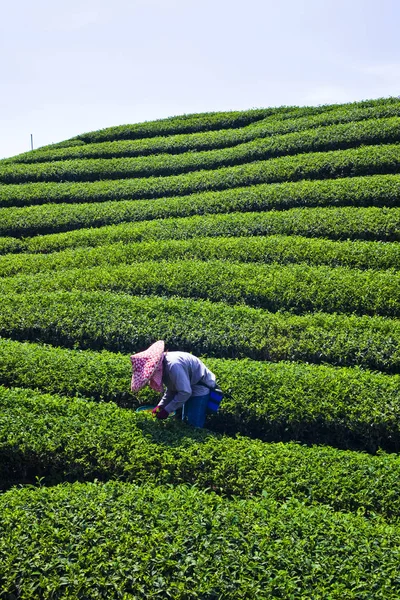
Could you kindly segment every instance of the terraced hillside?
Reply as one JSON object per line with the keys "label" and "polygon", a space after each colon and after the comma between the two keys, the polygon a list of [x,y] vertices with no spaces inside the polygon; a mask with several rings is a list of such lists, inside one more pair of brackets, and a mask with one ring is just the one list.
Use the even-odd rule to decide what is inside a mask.
{"label": "terraced hillside", "polygon": [[[0,490],[0,598],[118,598],[229,599],[234,598],[399,599],[400,507],[400,243],[400,99],[390,98],[351,104],[192,115],[100,130],[0,162]],[[130,392],[130,356],[159,339],[164,339],[169,350],[182,349],[203,356],[227,394],[218,413],[208,417],[206,430],[195,430],[171,418],[162,423],[132,410],[158,397],[148,388],[135,397]]]}

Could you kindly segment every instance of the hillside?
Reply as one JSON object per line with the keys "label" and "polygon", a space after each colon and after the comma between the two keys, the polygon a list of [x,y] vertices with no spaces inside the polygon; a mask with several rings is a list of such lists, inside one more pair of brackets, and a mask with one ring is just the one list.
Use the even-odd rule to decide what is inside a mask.
{"label": "hillside", "polygon": [[[198,114],[103,129],[0,161],[0,416],[0,598],[316,598],[399,598],[400,504],[398,496],[400,432],[400,99],[389,98],[342,105],[258,109],[240,112]],[[134,396],[130,391],[130,356],[159,339],[164,339],[169,350],[186,350],[202,356],[227,394],[218,413],[207,417],[206,430],[195,430],[171,418],[163,423],[133,409],[158,397],[148,388]]]}

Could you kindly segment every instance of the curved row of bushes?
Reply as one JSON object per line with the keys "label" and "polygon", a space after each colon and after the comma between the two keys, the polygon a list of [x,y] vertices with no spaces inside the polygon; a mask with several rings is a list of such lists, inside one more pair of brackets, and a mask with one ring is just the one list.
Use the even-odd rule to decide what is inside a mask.
{"label": "curved row of bushes", "polygon": [[171,240],[192,240],[205,237],[243,237],[281,235],[294,235],[315,238],[329,238],[333,240],[369,240],[391,242],[400,240],[400,208],[326,207],[309,209],[296,208],[285,211],[270,211],[263,213],[232,213],[225,215],[204,215],[191,217],[154,220],[150,222],[128,223],[54,234],[23,239],[7,237],[0,238],[0,252],[4,254],[14,252],[47,253],[82,247],[98,247],[105,244],[121,243],[128,244],[135,242]]}
{"label": "curved row of bushes", "polygon": [[346,103],[342,105],[308,106],[303,107],[287,106],[265,109],[254,109],[246,111],[239,111],[191,114],[148,122],[110,127],[97,131],[81,134],[69,141],[79,140],[90,143],[123,139],[134,139],[164,135],[170,135],[175,133],[205,131],[239,127],[264,119],[272,120],[291,119],[325,113],[343,107],[346,111],[358,108],[370,108],[382,106],[398,105],[400,99],[396,97],[350,103]]}
{"label": "curved row of bushes", "polygon": [[161,176],[167,176],[207,169],[211,170],[284,156],[309,152],[320,152],[350,148],[364,144],[391,143],[400,141],[400,117],[386,119],[375,119],[354,123],[323,127],[262,139],[257,139],[229,148],[194,152],[192,151],[177,155],[163,154],[134,158],[125,157],[70,160],[30,164],[0,164],[0,183],[9,184],[39,182],[92,181]]}
{"label": "curved row of bushes", "polygon": [[204,261],[217,259],[243,263],[278,263],[282,265],[296,263],[304,263],[310,265],[344,266],[359,269],[400,269],[400,244],[362,241],[335,241],[297,236],[272,235],[264,237],[236,237],[196,238],[188,240],[163,240],[157,241],[110,244],[92,248],[88,247],[68,249],[48,254],[19,254],[0,256],[0,278],[20,274],[33,274],[77,268],[87,268],[105,266],[110,267],[153,260],[157,261],[196,260]]}
{"label": "curved row of bushes", "polygon": [[400,321],[388,318],[334,314],[316,313],[301,316],[269,312],[245,306],[229,306],[225,304],[190,299],[146,297],[140,298],[107,292],[58,292],[60,293],[16,294],[3,297],[0,325],[0,335],[19,340],[48,342],[60,346],[85,349],[105,349],[132,354],[133,349],[147,347],[156,339],[165,339],[169,348],[190,351],[198,355],[203,354],[229,358],[246,357],[264,361],[299,360],[315,363],[324,362],[340,366],[358,366],[394,373],[400,372]]}
{"label": "curved row of bushes", "polygon": [[[242,127],[248,124],[264,119],[273,120],[290,119],[324,113],[342,107],[347,110],[362,108],[370,108],[382,106],[398,105],[398,98],[392,97],[345,104],[341,105],[309,106],[302,107],[294,106],[287,106],[265,109],[253,109],[245,111],[237,111],[191,114],[135,124],[116,126],[81,134],[60,144],[71,144],[78,141],[89,143],[126,139],[137,139],[186,132],[185,133]],[[57,147],[56,143],[49,147]]]}
{"label": "curved row of bushes", "polygon": [[66,182],[62,183],[46,182],[0,185],[0,206],[19,206],[48,203],[101,201],[123,199],[156,198],[166,196],[183,195],[203,191],[229,189],[261,183],[275,183],[308,179],[325,179],[363,175],[398,173],[400,165],[400,144],[387,144],[321,152],[315,152],[256,161],[252,163],[221,168],[214,170],[204,170],[163,177],[154,176],[143,178],[86,182]]}
{"label": "curved row of bushes", "polygon": [[188,486],[169,487],[148,485],[138,487],[125,483],[112,482],[64,485],[51,488],[12,490],[0,496],[0,582],[3,593],[9,597],[19,596],[25,599],[53,598],[66,590],[72,598],[173,598],[177,600],[200,600],[281,597],[297,599],[308,597],[317,599],[346,597],[369,600],[372,592],[376,598],[396,599],[400,590],[397,574],[400,532],[377,517],[369,521],[361,516],[336,513],[326,506],[307,507],[295,500],[282,504],[267,498],[229,500]]}
{"label": "curved row of bushes", "polygon": [[[245,111],[235,111],[200,113],[183,115],[139,123],[114,126],[81,134],[70,140],[79,140],[89,143],[119,139],[139,139],[163,135],[164,136],[184,132],[188,133],[233,128],[239,128],[266,118],[282,118],[286,113],[290,116],[303,113],[308,114],[314,111],[313,107],[307,107],[284,106],[274,108],[252,109]],[[390,105],[393,100],[389,100]],[[378,101],[378,106],[382,103]]]}
{"label": "curved row of bushes", "polygon": [[393,317],[400,316],[400,274],[392,270],[383,271],[350,269],[346,267],[310,266],[303,264],[284,265],[276,263],[266,265],[245,263],[240,264],[217,260],[205,261],[185,260],[163,260],[147,261],[126,265],[111,266],[107,265],[89,268],[73,268],[57,272],[18,275],[0,280],[0,291],[1,295],[20,293],[66,291],[74,290],[85,291],[108,291],[131,294],[136,296],[153,295],[203,299],[231,304],[244,304],[273,312],[286,310],[298,314],[316,311],[331,313],[353,313],[361,315],[379,315]]}
{"label": "curved row of bushes", "polygon": [[[82,134],[72,138],[40,148],[39,150],[49,150],[61,148],[65,148],[94,143],[117,140],[132,140],[162,136],[167,136],[185,133],[187,134],[200,132],[217,131],[221,129],[240,128],[264,119],[273,119],[292,118],[297,114],[306,115],[321,111],[321,108],[307,107],[294,107],[283,106],[275,108],[253,109],[245,111],[236,111],[205,113],[194,113],[139,123],[114,126]],[[368,101],[360,106],[367,108],[382,105],[395,104],[394,99],[381,99],[381,101]]]}
{"label": "curved row of bushes", "polygon": [[11,484],[34,482],[39,479],[49,485],[64,481],[117,479],[136,483],[179,484],[184,483],[215,491],[222,496],[242,498],[264,495],[280,502],[294,498],[308,504],[329,504],[335,510],[380,514],[389,520],[398,521],[400,514],[400,502],[397,492],[397,485],[400,474],[400,460],[397,455],[381,453],[377,456],[319,446],[308,447],[294,443],[267,443],[248,438],[223,436],[203,430],[188,428],[175,418],[162,423],[129,410],[117,408],[114,404],[100,404],[87,401],[40,394],[29,390],[0,388],[0,404],[2,415],[2,429],[0,433],[0,482],[3,489]]}
{"label": "curved row of bushes", "polygon": [[163,153],[179,154],[183,152],[216,149],[234,146],[258,138],[297,132],[324,126],[375,119],[394,117],[400,115],[400,102],[390,104],[379,104],[373,107],[347,108],[340,107],[329,111],[303,117],[289,118],[288,114],[282,113],[275,118],[268,117],[240,128],[228,129],[222,129],[198,133],[178,134],[131,140],[121,140],[84,144],[83,142],[77,146],[57,147],[50,146],[22,154],[6,160],[3,164],[10,163],[34,163],[72,159],[97,158],[114,158],[119,156],[132,157]]}
{"label": "curved row of bushes", "polygon": [[287,210],[295,207],[356,206],[372,207],[377,206],[398,206],[400,199],[400,175],[374,175],[367,177],[355,177],[329,180],[303,181],[274,184],[261,184],[247,188],[200,193],[166,199],[140,200],[126,200],[70,204],[66,203],[0,208],[0,235],[32,235],[54,233],[78,228],[95,227],[124,222],[133,222],[175,217],[185,217],[200,214],[210,214],[229,213],[238,211],[245,213],[254,211]]}
{"label": "curved row of bushes", "polygon": [[[16,252],[0,259],[1,291],[0,342],[0,426],[0,542],[0,597],[56,597],[230,598],[398,598],[399,501],[398,492],[400,437],[400,319],[340,314],[337,310],[398,314],[400,231],[400,143],[278,158],[242,165],[169,176],[81,183],[0,184],[0,232],[7,236],[0,239],[0,252]],[[372,120],[278,136],[279,127],[303,127],[305,114],[338,118],[337,107],[289,109],[191,116],[154,123],[111,128],[56,145],[61,153],[90,146],[92,141],[147,137],[151,140],[124,145],[150,148],[152,141],[178,149],[180,143],[230,143],[242,135],[260,135],[255,142],[226,150],[122,160],[54,162],[56,176],[76,177],[68,167],[91,165],[137,168],[189,169],[226,160],[253,160],[263,152],[290,152],[299,143],[332,143],[331,133],[340,144],[396,140],[398,119],[384,119],[386,130]],[[207,416],[208,431],[197,431],[172,418],[163,423],[133,410],[140,404],[154,403],[161,396],[147,387],[134,396],[130,391],[131,367],[129,356],[159,339],[164,339],[169,350],[188,350],[203,358],[226,394],[219,412]],[[397,113],[400,99],[345,106],[343,112],[377,106]],[[46,172],[48,164],[17,165],[25,174]],[[177,294],[206,295],[225,302],[170,297]],[[314,310],[322,307],[335,313],[290,314],[279,310]],[[35,482],[43,489],[4,489],[11,485]],[[168,138],[168,134],[195,130],[209,133]],[[325,266],[297,264],[306,260],[332,263]],[[337,260],[354,261],[353,269],[338,266]],[[244,302],[269,306],[278,312],[247,306]],[[120,291],[163,296],[132,296]],[[98,483],[116,477],[122,482]],[[42,391],[64,397],[43,396]]]}
{"label": "curved row of bushes", "polygon": [[[269,441],[299,440],[313,444],[321,443],[344,448],[354,448],[376,452],[379,447],[394,451],[400,448],[399,404],[400,396],[399,377],[352,368],[289,362],[269,363],[245,359],[235,360],[203,358],[207,365],[215,374],[226,395],[218,413],[210,416],[207,427],[232,434],[239,433]],[[99,401],[116,401],[119,405],[130,407],[148,403],[155,404],[160,396],[147,387],[135,396],[130,391],[131,367],[128,352],[124,355],[107,352],[80,351],[0,339],[1,373],[0,382],[4,385],[38,389],[45,392],[84,397]],[[131,346],[130,352],[140,350],[145,346]]]}

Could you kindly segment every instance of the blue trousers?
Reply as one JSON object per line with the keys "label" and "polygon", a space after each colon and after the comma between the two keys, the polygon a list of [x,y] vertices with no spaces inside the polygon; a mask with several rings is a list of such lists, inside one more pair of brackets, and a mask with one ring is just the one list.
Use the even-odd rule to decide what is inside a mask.
{"label": "blue trousers", "polygon": [[183,406],[182,411],[182,420],[187,420],[189,424],[195,427],[203,428],[204,426],[206,416],[206,412],[209,398],[209,394],[202,396],[190,397]]}

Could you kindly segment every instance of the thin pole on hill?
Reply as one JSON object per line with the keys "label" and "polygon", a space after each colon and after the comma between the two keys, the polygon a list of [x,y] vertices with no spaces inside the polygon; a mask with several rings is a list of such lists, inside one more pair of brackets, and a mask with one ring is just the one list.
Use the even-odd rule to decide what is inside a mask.
{"label": "thin pole on hill", "polygon": [[31,150],[33,150],[33,134],[30,134],[31,140]]}

